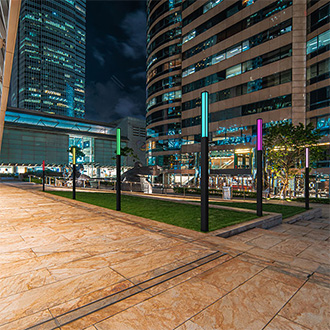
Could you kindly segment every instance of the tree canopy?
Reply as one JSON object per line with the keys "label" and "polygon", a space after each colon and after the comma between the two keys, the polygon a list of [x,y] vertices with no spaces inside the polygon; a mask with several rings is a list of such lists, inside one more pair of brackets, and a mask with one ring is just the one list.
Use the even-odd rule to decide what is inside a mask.
{"label": "tree canopy", "polygon": [[312,167],[314,162],[322,159],[323,153],[323,149],[319,146],[317,144],[320,138],[320,131],[315,129],[311,123],[310,123],[305,126],[301,123],[296,126],[288,121],[275,124],[266,129],[266,133],[263,139],[263,146],[264,144],[266,170],[274,174],[277,179],[281,182],[282,186],[281,195],[285,195],[287,189],[289,184],[289,180],[297,174],[301,173],[301,169],[305,167],[305,153],[306,147],[309,148],[310,167]]}
{"label": "tree canopy", "polygon": [[69,153],[73,154],[73,148],[75,147],[76,149],[76,158],[84,157],[85,155],[85,154],[82,149],[83,148],[77,147],[79,146],[71,146],[68,151]]}

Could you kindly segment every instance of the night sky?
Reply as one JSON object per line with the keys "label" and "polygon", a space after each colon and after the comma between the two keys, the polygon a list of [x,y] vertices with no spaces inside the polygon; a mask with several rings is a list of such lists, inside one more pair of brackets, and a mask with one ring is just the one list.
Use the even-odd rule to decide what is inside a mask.
{"label": "night sky", "polygon": [[88,0],[87,5],[86,30],[87,37],[86,52],[86,106],[85,119],[109,122],[128,116],[145,119],[145,95],[146,29],[146,1],[116,1],[110,0],[106,1]]}

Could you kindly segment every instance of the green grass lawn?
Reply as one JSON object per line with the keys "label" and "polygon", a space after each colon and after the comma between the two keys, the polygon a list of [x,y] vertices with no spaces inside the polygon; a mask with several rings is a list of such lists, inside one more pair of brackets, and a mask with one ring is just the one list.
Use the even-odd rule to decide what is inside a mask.
{"label": "green grass lawn", "polygon": [[[263,203],[263,211],[266,212],[270,212],[281,213],[283,219],[287,218],[305,211],[304,207],[292,206],[283,205],[271,204]],[[212,204],[227,206],[241,208],[256,210],[256,206],[257,206],[256,202],[209,202]]]}
{"label": "green grass lawn", "polygon": [[[121,195],[121,208],[122,212],[166,223],[193,230],[200,231],[201,213],[199,206],[183,204],[167,201],[155,200],[155,199],[124,195]],[[209,230],[211,231],[239,223],[254,219],[258,216],[250,213],[209,208]],[[102,193],[76,192],[76,200],[83,202],[115,210],[116,208],[116,194]],[[72,191],[50,191],[49,193],[63,197],[72,198]]]}

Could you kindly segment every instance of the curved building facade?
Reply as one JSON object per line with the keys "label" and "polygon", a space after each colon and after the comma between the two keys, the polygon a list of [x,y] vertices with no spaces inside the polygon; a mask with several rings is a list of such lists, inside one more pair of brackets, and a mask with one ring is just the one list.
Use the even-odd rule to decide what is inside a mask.
{"label": "curved building facade", "polygon": [[198,184],[201,141],[201,93],[206,90],[209,94],[209,132],[211,177],[224,175],[239,176],[248,175],[253,176],[255,160],[256,120],[262,117],[265,129],[271,122],[290,121],[295,124],[312,122],[324,131],[323,142],[329,144],[329,10],[330,2],[326,0],[239,0],[235,1],[211,0],[156,1],[152,0],[148,2],[147,117],[147,157],[149,164],[161,165],[175,176],[180,173],[181,178],[175,182],[186,183],[192,174]]}
{"label": "curved building facade", "polygon": [[165,166],[179,160],[181,147],[181,82],[182,78],[181,65],[181,26],[182,20],[181,9],[181,0],[148,1],[147,40],[147,104],[146,109],[147,141],[147,159],[148,165],[152,165],[157,164],[161,166]]}

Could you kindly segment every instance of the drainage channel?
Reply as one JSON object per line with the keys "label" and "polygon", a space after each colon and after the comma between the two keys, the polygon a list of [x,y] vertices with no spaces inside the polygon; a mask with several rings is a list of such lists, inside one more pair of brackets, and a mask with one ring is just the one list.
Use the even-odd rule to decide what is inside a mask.
{"label": "drainage channel", "polygon": [[165,272],[150,279],[136,284],[133,286],[111,295],[105,297],[58,316],[28,328],[25,330],[53,330],[93,313],[133,296],[141,292],[161,284],[172,279],[197,268],[221,257],[227,254],[219,251],[215,252],[200,258],[169,271]]}

